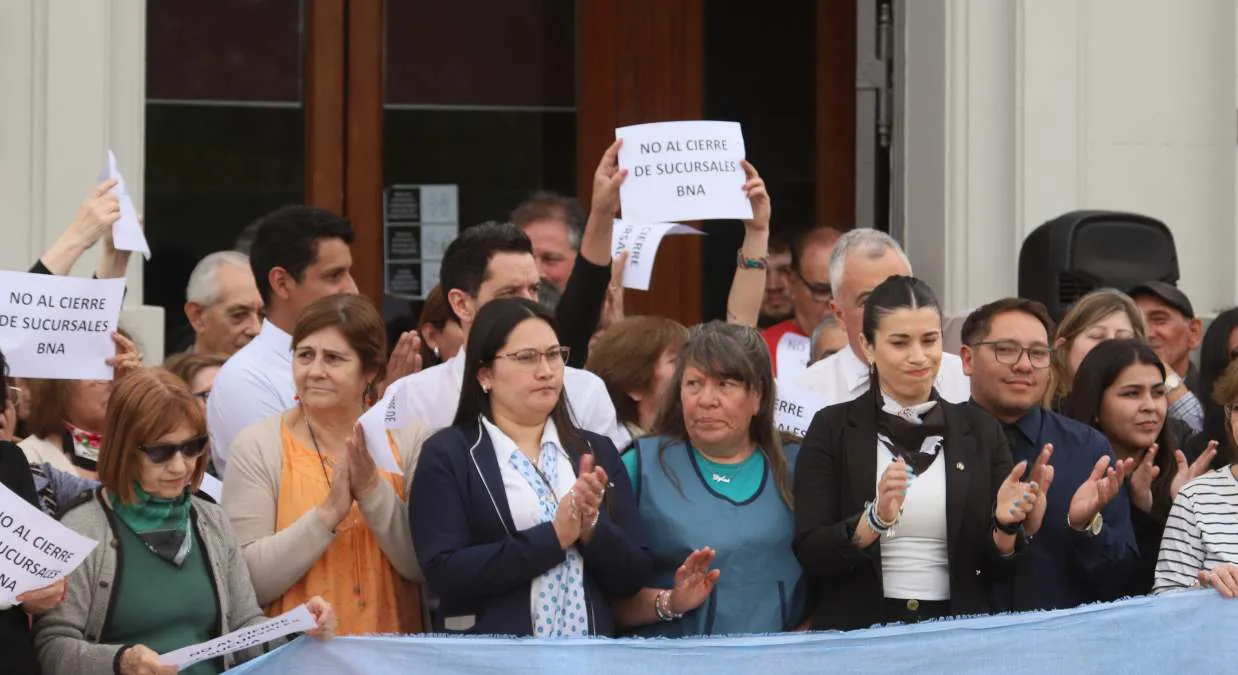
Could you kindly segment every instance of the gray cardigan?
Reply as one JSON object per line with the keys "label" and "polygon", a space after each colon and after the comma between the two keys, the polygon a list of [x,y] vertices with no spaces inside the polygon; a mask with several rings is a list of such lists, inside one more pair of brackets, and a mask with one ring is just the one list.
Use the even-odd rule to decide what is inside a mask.
{"label": "gray cardigan", "polygon": [[[77,675],[112,675],[115,657],[123,645],[99,644],[114,594],[121,590],[116,585],[119,541],[113,531],[115,515],[103,502],[100,489],[63,515],[62,523],[73,530],[100,543],[69,577],[66,600],[57,607],[35,619],[34,642],[43,671],[49,673],[73,673]],[[242,553],[225,515],[219,506],[193,497],[192,522],[209,563],[221,618],[220,635],[266,620],[258,605]],[[262,647],[225,656],[225,668],[262,654]],[[140,588],[126,588],[124,592],[142,593]]]}

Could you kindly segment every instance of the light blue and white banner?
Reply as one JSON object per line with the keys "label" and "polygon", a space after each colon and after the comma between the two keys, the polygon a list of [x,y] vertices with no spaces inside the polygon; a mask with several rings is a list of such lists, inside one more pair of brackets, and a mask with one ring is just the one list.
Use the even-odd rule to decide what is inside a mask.
{"label": "light blue and white banner", "polygon": [[1067,675],[1098,673],[1145,674],[1238,672],[1238,600],[1224,600],[1215,591],[1201,590],[1058,611],[975,618],[838,633],[797,633],[755,637],[662,640],[449,638],[445,637],[349,637],[323,643],[304,637],[228,673],[294,673],[298,675],[516,674],[615,675],[670,673],[681,675],[773,675],[785,673],[911,673]]}

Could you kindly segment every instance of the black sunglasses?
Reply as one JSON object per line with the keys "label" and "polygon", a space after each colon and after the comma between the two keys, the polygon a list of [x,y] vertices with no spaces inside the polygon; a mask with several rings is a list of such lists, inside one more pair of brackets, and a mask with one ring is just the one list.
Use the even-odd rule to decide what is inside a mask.
{"label": "black sunglasses", "polygon": [[205,450],[209,439],[206,434],[180,443],[157,443],[140,445],[139,449],[154,463],[161,464],[170,460],[178,451],[187,459],[197,459]]}

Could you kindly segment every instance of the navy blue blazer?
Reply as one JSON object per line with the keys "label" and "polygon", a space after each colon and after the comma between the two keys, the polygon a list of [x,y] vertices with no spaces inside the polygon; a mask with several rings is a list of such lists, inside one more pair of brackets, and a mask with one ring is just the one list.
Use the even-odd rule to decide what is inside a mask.
{"label": "navy blue blazer", "polygon": [[1096,462],[1103,456],[1115,457],[1106,437],[1089,425],[1035,406],[1014,425],[1018,433],[1012,452],[1014,462],[1026,460],[1031,465],[1046,443],[1053,443],[1054,450],[1049,463],[1054,467],[1054,478],[1048,493],[1044,524],[1027,549],[1027,564],[1020,567],[1012,585],[1008,604],[1000,609],[1019,611],[1069,608],[1090,602],[1114,600],[1128,593],[1139,572],[1139,554],[1131,519],[1131,508],[1126,486],[1102,509],[1103,527],[1098,536],[1090,537],[1070,530],[1065,522],[1070,503],[1076,490],[1089,476]]}
{"label": "navy blue blazer", "polygon": [[[423,445],[412,483],[408,507],[413,543],[427,584],[441,599],[435,630],[450,633],[529,636],[533,633],[530,598],[532,580],[563,562],[566,558],[550,521],[519,532],[514,524],[493,445],[480,422],[447,428],[435,433]],[[649,582],[653,566],[628,476],[611,441],[604,436],[581,430],[594,452],[596,464],[604,468],[613,486],[608,489],[609,508],[602,509],[592,542],[576,545],[585,563],[584,583],[591,635],[613,635],[616,629],[607,600],[632,596]]]}

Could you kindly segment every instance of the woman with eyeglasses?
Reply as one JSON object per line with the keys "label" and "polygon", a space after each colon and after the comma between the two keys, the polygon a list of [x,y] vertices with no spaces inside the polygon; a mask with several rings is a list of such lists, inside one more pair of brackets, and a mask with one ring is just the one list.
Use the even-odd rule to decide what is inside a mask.
{"label": "woman with eyeglasses", "polygon": [[609,601],[632,596],[649,580],[650,560],[628,479],[615,448],[606,437],[576,428],[562,389],[568,349],[560,345],[549,311],[526,299],[498,299],[482,307],[469,334],[464,379],[454,425],[436,433],[425,443],[410,493],[409,518],[413,539],[428,585],[441,599],[435,628],[444,632],[545,637],[613,635],[615,627]]}
{"label": "woman with eyeglasses", "polygon": [[[142,369],[118,383],[108,404],[99,469],[102,486],[67,512],[62,523],[99,544],[69,577],[65,602],[35,620],[35,645],[44,672],[86,675],[174,675],[178,668],[162,664],[157,655],[202,642],[266,620],[257,604],[240,548],[221,508],[191,496],[206,467],[205,415],[182,381],[160,369]],[[260,647],[191,666],[183,671],[195,675],[220,673],[237,662],[263,653]],[[319,597],[307,602],[319,625],[311,634],[324,639],[334,634],[333,608]]]}
{"label": "woman with eyeglasses", "polygon": [[1170,508],[1182,485],[1207,471],[1216,450],[1214,444],[1190,465],[1168,426],[1168,392],[1165,384],[1166,368],[1151,347],[1143,341],[1127,339],[1104,341],[1089,352],[1077,369],[1071,396],[1066,401],[1062,414],[1094,427],[1105,435],[1119,461],[1132,460],[1135,467],[1126,480],[1131,506],[1131,519],[1139,552],[1139,571],[1129,582],[1125,594],[1142,595],[1151,592],[1156,561]]}
{"label": "woman with eyeglasses", "polygon": [[377,468],[357,420],[375,400],[375,387],[385,376],[385,324],[371,302],[363,296],[344,294],[324,297],[302,310],[292,334],[292,368],[298,406],[248,427],[233,442],[226,467],[221,501],[242,546],[259,603],[274,617],[318,595],[330,601],[339,613],[342,634],[420,632],[421,613],[418,572],[405,515],[405,496],[425,429],[418,424],[389,432],[386,451],[403,470],[402,476]]}
{"label": "woman with eyeglasses", "polygon": [[191,392],[204,406],[211,390],[215,376],[226,361],[226,356],[215,354],[205,354],[181,353],[168,358],[164,363],[162,367],[183,380],[189,387]]}

